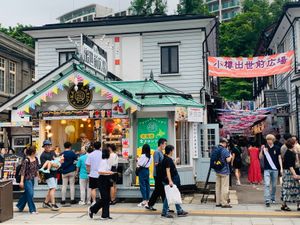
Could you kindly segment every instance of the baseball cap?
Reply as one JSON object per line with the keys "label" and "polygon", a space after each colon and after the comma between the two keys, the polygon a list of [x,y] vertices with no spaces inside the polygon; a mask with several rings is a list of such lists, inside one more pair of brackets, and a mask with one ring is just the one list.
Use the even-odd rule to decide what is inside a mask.
{"label": "baseball cap", "polygon": [[220,143],[228,143],[228,140],[225,138],[221,138],[220,141]]}
{"label": "baseball cap", "polygon": [[43,142],[43,146],[41,147],[43,147],[47,145],[52,145],[52,144],[50,140],[46,140]]}

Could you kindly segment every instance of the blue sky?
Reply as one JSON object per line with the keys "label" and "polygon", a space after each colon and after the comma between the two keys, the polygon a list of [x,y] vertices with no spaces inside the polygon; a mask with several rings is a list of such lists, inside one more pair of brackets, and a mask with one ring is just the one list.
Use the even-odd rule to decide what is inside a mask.
{"label": "blue sky", "polygon": [[[65,13],[74,9],[93,3],[95,3],[110,7],[117,11],[126,9],[130,4],[131,0],[2,0],[0,10],[0,23],[3,26],[13,26],[19,23],[23,24],[40,25],[57,22],[56,18]],[[168,13],[173,13],[179,0],[168,0]]]}

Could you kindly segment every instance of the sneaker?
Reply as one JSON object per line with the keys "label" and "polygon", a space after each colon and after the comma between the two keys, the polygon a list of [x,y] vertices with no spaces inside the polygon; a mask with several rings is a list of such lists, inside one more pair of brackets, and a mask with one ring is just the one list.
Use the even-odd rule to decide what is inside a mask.
{"label": "sneaker", "polygon": [[178,213],[177,216],[180,217],[184,217],[188,215],[188,212],[184,211],[182,211]]}
{"label": "sneaker", "polygon": [[66,201],[60,201],[62,202],[59,204],[64,205],[66,204]]}
{"label": "sneaker", "polygon": [[92,219],[93,219],[94,212],[93,214],[91,211],[91,207],[88,207],[88,214],[91,220]]}
{"label": "sneaker", "polygon": [[51,208],[51,204],[49,203],[43,202],[43,203],[42,207],[45,208]]}
{"label": "sneaker", "polygon": [[232,208],[232,206],[230,205],[222,205],[221,208]]}
{"label": "sneaker", "polygon": [[174,218],[174,216],[169,214],[161,214],[161,217],[168,218]]}
{"label": "sneaker", "polygon": [[276,204],[276,201],[274,200],[272,200],[272,204]]}
{"label": "sneaker", "polygon": [[147,210],[156,211],[158,210],[152,207],[154,206],[146,206],[145,207]]}
{"label": "sneaker", "polygon": [[109,220],[110,219],[111,221],[112,217],[101,217],[100,220]]}
{"label": "sneaker", "polygon": [[34,215],[38,215],[38,212],[30,212],[30,214]]}
{"label": "sneaker", "polygon": [[73,205],[79,203],[75,200],[71,200],[71,204]]}
{"label": "sneaker", "polygon": [[214,207],[222,207],[222,205],[220,204],[218,204]]}
{"label": "sneaker", "polygon": [[168,213],[175,213],[175,211],[173,210],[168,209]]}
{"label": "sneaker", "polygon": [[266,207],[270,207],[270,203],[266,203]]}
{"label": "sneaker", "polygon": [[146,204],[143,202],[140,203],[136,206],[141,207],[145,207]]}
{"label": "sneaker", "polygon": [[51,210],[54,211],[58,211],[60,209],[56,204],[52,204]]}
{"label": "sneaker", "polygon": [[81,205],[85,205],[85,202],[83,201],[79,201],[79,203],[77,204]]}

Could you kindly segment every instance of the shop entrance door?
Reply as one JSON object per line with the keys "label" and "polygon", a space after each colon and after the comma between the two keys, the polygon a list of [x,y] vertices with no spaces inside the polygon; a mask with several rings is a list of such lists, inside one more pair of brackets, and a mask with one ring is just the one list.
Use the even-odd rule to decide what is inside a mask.
{"label": "shop entrance door", "polygon": [[[210,162],[210,156],[212,148],[218,144],[219,140],[219,124],[200,124],[198,128],[199,152],[199,157],[196,161],[196,170],[197,178],[196,176],[197,181],[205,181],[208,173]],[[210,182],[214,182],[215,180],[215,175],[213,171],[210,176]]]}

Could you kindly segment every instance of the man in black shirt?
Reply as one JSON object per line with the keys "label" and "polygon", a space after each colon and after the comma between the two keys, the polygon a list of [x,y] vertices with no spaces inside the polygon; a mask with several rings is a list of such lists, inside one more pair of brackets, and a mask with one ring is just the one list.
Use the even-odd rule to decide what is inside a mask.
{"label": "man in black shirt", "polygon": [[[277,145],[274,144],[275,140],[276,140],[274,135],[270,134],[266,136],[267,144],[267,145],[263,147],[261,151],[260,152],[260,158],[264,158],[264,195],[266,207],[270,207],[270,203],[275,203],[276,189],[279,171],[282,175],[282,161],[280,149]],[[270,184],[272,188],[272,192],[270,194]]]}
{"label": "man in black shirt", "polygon": [[[180,185],[180,178],[174,162],[172,158],[174,150],[174,146],[170,145],[167,145],[165,149],[165,154],[164,158],[162,162],[162,166],[163,182],[164,186],[168,185],[173,188],[174,183],[178,188]],[[173,216],[168,214],[168,202],[166,197],[163,204],[163,208],[161,216],[164,217],[169,218],[173,218]],[[183,210],[179,204],[175,204],[177,215],[180,217],[186,216],[188,213]]]}
{"label": "man in black shirt", "polygon": [[[57,182],[56,175],[57,175],[56,171],[50,170],[50,173],[44,173],[44,176],[46,180],[46,182],[48,186],[48,192],[44,202],[43,203],[43,208],[51,208],[52,211],[56,211],[60,209],[59,208],[56,204],[55,201],[55,194],[57,187]],[[42,153],[40,157],[41,165],[43,165],[46,161],[50,161],[54,159],[55,158],[55,154],[54,151],[51,150],[51,143],[49,140],[45,140],[43,143],[44,152]]]}

